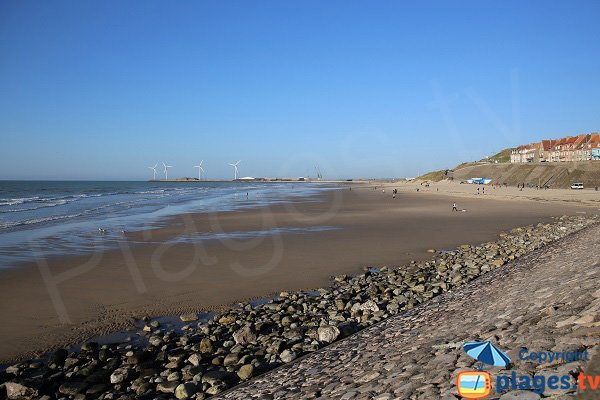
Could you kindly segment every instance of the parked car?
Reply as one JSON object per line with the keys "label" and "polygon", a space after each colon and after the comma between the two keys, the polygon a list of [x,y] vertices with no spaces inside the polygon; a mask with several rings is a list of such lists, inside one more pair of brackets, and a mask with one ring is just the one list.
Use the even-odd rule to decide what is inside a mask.
{"label": "parked car", "polygon": [[575,190],[579,190],[584,189],[584,187],[583,183],[574,183],[571,185],[571,189]]}

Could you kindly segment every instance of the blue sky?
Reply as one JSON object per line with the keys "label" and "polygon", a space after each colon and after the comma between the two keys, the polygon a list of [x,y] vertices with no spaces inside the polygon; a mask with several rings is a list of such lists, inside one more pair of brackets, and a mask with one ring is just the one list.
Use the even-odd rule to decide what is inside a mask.
{"label": "blue sky", "polygon": [[392,1],[54,1],[50,2],[3,0],[0,9],[0,179],[148,179],[148,166],[163,160],[173,165],[170,176],[194,176],[197,162],[204,158],[208,178],[228,178],[233,173],[227,163],[241,158],[241,175],[265,176],[310,175],[318,163],[327,178],[409,176],[479,158],[511,145],[600,130],[600,38],[598,1],[456,1],[426,2]]}

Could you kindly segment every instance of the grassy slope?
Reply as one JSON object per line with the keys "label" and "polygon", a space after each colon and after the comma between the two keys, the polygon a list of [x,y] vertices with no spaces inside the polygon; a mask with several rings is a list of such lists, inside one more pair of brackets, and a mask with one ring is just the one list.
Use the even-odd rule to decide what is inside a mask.
{"label": "grassy slope", "polygon": [[[471,166],[476,166],[489,163],[490,162],[506,163],[510,162],[510,155],[513,148],[508,148],[499,152],[485,161],[475,162],[465,162],[460,164],[453,169],[456,170]],[[437,182],[447,178],[449,170],[438,170],[436,171],[432,171],[418,177],[417,178],[418,180],[429,181]]]}
{"label": "grassy slope", "polygon": [[440,170],[436,171],[433,171],[417,177],[418,180],[429,181],[437,182],[442,180],[446,178],[447,176],[447,170]]}
{"label": "grassy slope", "polygon": [[489,160],[493,162],[497,161],[499,163],[509,163],[510,161],[510,156],[513,149],[514,148],[508,148],[499,152],[490,158]]}

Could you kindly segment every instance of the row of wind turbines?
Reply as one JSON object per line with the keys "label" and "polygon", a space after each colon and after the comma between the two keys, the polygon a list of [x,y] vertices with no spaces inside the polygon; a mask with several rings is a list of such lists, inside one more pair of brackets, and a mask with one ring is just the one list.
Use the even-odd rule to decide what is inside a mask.
{"label": "row of wind turbines", "polygon": [[[205,177],[205,171],[203,165],[204,160],[201,160],[198,165],[193,166],[193,168],[198,168],[198,180],[203,180]],[[238,167],[242,160],[238,160],[237,162],[233,163],[227,163],[234,168],[234,180],[237,180],[239,171]],[[165,180],[168,180],[168,169],[174,167],[166,164],[163,160],[162,164],[164,168],[163,172],[165,176]],[[157,180],[156,179],[158,163],[153,166],[147,167],[153,171],[153,180]]]}

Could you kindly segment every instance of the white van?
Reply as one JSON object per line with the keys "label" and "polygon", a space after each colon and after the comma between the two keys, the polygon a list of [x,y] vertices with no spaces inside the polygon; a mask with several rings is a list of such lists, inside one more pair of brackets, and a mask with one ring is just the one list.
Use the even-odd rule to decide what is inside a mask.
{"label": "white van", "polygon": [[575,190],[579,190],[584,189],[583,183],[574,183],[571,185],[571,189]]}

